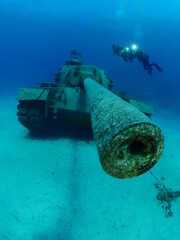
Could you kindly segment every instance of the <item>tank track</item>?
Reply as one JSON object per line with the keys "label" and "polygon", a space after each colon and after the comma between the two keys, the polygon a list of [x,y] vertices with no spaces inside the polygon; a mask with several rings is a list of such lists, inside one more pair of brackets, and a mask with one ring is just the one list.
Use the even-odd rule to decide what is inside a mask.
{"label": "tank track", "polygon": [[19,122],[25,127],[32,132],[44,132],[48,130],[48,127],[46,123],[45,114],[45,102],[43,101],[38,101],[22,100],[24,101],[19,101],[19,103],[17,107],[18,109],[17,114]]}

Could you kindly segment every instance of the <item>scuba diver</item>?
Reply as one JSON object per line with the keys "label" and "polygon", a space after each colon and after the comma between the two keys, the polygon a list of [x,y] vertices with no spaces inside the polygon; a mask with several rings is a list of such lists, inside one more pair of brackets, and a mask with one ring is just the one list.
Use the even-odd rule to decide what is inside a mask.
{"label": "scuba diver", "polygon": [[115,55],[121,57],[127,62],[127,61],[131,61],[132,62],[136,57],[139,61],[140,63],[141,61],[145,71],[146,69],[148,73],[148,74],[152,75],[152,68],[154,65],[159,72],[163,72],[163,70],[160,66],[155,63],[150,63],[149,60],[149,56],[142,51],[142,50],[139,49],[138,50],[136,45],[133,45],[132,48],[127,47],[125,48],[116,45],[112,45],[113,51],[113,55]]}

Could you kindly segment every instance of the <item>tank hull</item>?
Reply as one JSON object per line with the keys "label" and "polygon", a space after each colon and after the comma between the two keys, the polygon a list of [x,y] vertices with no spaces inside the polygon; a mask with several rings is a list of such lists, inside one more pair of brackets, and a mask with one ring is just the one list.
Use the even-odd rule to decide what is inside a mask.
{"label": "tank hull", "polygon": [[[74,87],[61,86],[57,84],[47,84],[42,83],[45,87],[25,88],[21,88],[18,90],[17,99],[19,101],[17,114],[19,122],[30,131],[35,132],[45,132],[51,130],[56,130],[67,127],[71,127],[81,131],[92,131],[89,107],[87,103],[84,89],[79,87],[73,88]],[[142,112],[149,117],[153,114],[153,110],[150,106],[143,103],[135,99],[129,97],[124,93],[118,92],[114,94],[137,108]]]}
{"label": "tank hull", "polygon": [[45,132],[49,130],[57,130],[61,128],[67,127],[72,127],[76,129],[83,130],[91,130],[91,122],[89,110],[86,101],[84,90],[79,88],[64,87],[60,86],[53,86],[55,87],[43,88],[23,88],[18,90],[17,100],[19,101],[17,114],[19,122],[25,127],[29,130],[33,132]]}

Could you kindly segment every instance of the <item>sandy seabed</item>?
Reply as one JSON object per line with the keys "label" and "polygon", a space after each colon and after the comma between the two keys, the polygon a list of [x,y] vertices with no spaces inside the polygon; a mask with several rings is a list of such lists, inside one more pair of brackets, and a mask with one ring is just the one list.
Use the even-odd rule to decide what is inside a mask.
{"label": "sandy seabed", "polygon": [[[79,239],[86,240],[167,240],[180,240],[180,198],[172,203],[173,217],[166,217],[165,213],[157,199],[157,190],[153,184],[157,182],[149,172],[134,179],[123,180],[110,177],[102,170],[95,145],[93,140],[88,140],[61,138],[33,138],[24,127],[19,124],[16,114],[16,102],[11,99],[0,99],[1,108],[0,115],[0,234],[0,240],[75,240]],[[165,149],[161,158],[152,171],[159,178],[163,177],[164,184],[175,190],[180,190],[180,118],[165,111],[152,119],[162,128],[165,138]]]}

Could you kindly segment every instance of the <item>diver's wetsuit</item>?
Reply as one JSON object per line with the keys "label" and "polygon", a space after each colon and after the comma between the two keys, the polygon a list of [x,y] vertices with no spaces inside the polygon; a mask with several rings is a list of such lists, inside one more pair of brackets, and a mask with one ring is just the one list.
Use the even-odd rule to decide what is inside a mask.
{"label": "diver's wetsuit", "polygon": [[155,66],[156,68],[159,72],[163,72],[162,68],[155,63],[149,64],[147,65],[143,63],[145,62],[142,62],[143,65],[145,70],[147,70],[148,74],[152,75],[152,66]]}
{"label": "diver's wetsuit", "polygon": [[163,72],[162,68],[155,63],[151,63],[151,65],[149,61],[149,56],[146,54],[141,51],[143,50],[137,50],[136,53],[136,57],[141,63],[142,61],[142,64],[145,70],[147,70],[148,74],[152,75],[152,68],[154,65],[159,72]]}
{"label": "diver's wetsuit", "polygon": [[150,63],[149,60],[149,56],[146,54],[141,50],[126,50],[126,48],[124,48],[114,45],[112,45],[113,50],[113,54],[119,56],[119,57],[123,57],[123,59],[127,62],[128,60],[132,62],[136,57],[139,61],[140,62],[142,62],[142,64],[145,70],[147,70],[148,74],[152,75],[152,68],[154,65],[159,72],[163,72],[163,69],[155,63]]}

